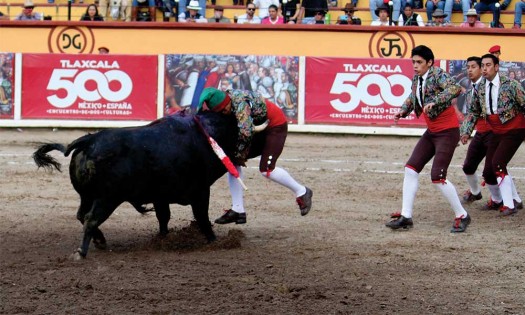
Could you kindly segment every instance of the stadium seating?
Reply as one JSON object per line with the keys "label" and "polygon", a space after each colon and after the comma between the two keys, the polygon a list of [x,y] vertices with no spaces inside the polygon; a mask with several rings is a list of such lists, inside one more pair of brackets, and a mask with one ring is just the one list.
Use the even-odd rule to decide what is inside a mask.
{"label": "stadium seating", "polygon": [[[51,4],[46,0],[33,0],[36,6],[35,11],[51,16],[53,20],[63,21],[67,20],[68,14],[67,8],[68,0],[56,0]],[[233,6],[231,0],[217,0],[216,4],[225,7],[224,15],[232,20],[234,15],[241,15],[245,13],[245,6]],[[22,1],[11,2],[10,0],[0,0],[0,11],[8,15],[12,18],[21,12]],[[362,19],[364,25],[370,24],[370,15],[368,7],[368,0],[360,0],[358,3],[358,10],[354,15]],[[513,0],[506,11],[502,11],[501,17],[501,21],[505,26],[505,28],[511,28],[513,24],[514,13],[513,9],[516,2],[521,0]],[[92,3],[90,0],[84,0],[84,4],[78,4],[78,0],[76,0],[76,3],[72,4],[71,20],[79,21],[80,17],[85,11],[87,4]],[[330,18],[331,24],[335,24],[338,16],[343,14],[340,7],[335,8],[330,8]],[[452,23],[456,25],[462,22],[463,17],[461,12],[454,12],[452,18]],[[481,21],[487,24],[492,20],[492,12],[486,12],[481,15]],[[213,6],[208,5],[206,13],[208,17],[213,15]],[[422,17],[426,23],[426,14],[424,9],[416,10]],[[162,21],[162,13],[159,9],[157,12],[157,21]],[[344,6],[345,2],[341,2],[339,6]]]}

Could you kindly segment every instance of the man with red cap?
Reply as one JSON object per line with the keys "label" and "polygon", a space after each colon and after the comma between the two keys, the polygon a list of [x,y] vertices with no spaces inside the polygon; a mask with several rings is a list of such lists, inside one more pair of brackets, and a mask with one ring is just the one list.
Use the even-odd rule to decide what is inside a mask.
{"label": "man with red cap", "polygon": [[489,53],[490,53],[497,57],[499,60],[501,53],[501,47],[499,45],[495,45],[491,47],[490,46]]}
{"label": "man with red cap", "polygon": [[[261,155],[259,169],[262,175],[294,191],[301,215],[307,215],[311,208],[313,191],[307,187],[298,183],[285,169],[276,166],[277,160],[283,150],[287,134],[287,120],[281,109],[275,104],[261,97],[259,93],[255,92],[239,90],[229,90],[225,92],[210,87],[203,89],[197,110],[209,110],[227,115],[235,115],[238,122],[239,132],[237,137],[238,141],[233,161],[242,178],[242,171],[241,166],[245,166],[245,161],[249,158]],[[228,173],[228,181],[232,198],[232,208],[226,211],[222,216],[214,221],[218,224],[234,223],[239,224],[246,223],[246,216],[243,198],[243,188],[233,175]],[[266,128],[255,136],[255,126],[267,124]]]}

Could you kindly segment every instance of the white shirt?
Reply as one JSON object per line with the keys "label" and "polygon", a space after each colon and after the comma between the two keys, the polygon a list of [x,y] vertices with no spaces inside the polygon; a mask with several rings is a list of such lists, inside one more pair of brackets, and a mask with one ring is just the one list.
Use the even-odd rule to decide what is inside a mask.
{"label": "white shirt", "polygon": [[245,14],[238,17],[237,24],[259,24],[261,23],[261,19],[257,16],[254,15],[252,19],[253,20],[248,20],[248,16],[249,15]]}
{"label": "white shirt", "polygon": [[474,94],[475,88],[476,90],[483,77],[481,75],[476,82],[472,82],[472,89],[471,96],[475,95]]}
{"label": "white shirt", "polygon": [[[497,108],[498,98],[500,83],[500,77],[498,72],[491,82],[487,80],[486,79],[485,91],[486,95],[485,96],[486,103],[487,115],[489,115],[493,113],[496,114],[497,112]],[[490,110],[489,91],[490,87],[490,83],[494,84],[493,85],[492,90],[492,107],[493,111]]]}
{"label": "white shirt", "polygon": [[379,20],[374,20],[376,21],[372,21],[370,25],[373,26],[389,26],[389,22],[390,21],[382,22]]}
{"label": "white shirt", "polygon": [[[419,91],[420,87],[420,78],[418,75],[417,81],[418,79],[418,83],[416,91],[417,91],[416,93],[417,95],[416,96],[418,100],[421,107],[424,107],[424,101],[420,99]],[[422,84],[423,100],[424,98],[425,88],[424,88],[426,81],[426,80],[428,76],[428,71],[422,76],[423,80]]]}

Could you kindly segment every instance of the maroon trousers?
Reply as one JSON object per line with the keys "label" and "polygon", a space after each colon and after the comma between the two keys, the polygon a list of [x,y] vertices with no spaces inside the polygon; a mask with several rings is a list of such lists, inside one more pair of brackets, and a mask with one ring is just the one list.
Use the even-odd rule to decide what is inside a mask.
{"label": "maroon trousers", "polygon": [[463,170],[466,175],[473,175],[476,171],[478,167],[481,162],[486,156],[490,141],[491,141],[493,134],[490,130],[489,132],[477,132],[471,141],[468,148],[465,160],[464,159]]}
{"label": "maroon trousers", "polygon": [[287,135],[288,125],[286,122],[285,124],[267,128],[261,132],[255,134],[251,144],[248,157],[251,158],[261,155],[259,167],[260,172],[269,172],[274,169],[278,158],[281,154],[283,150]]}
{"label": "maroon trousers", "polygon": [[486,183],[492,185],[497,185],[497,177],[503,177],[508,174],[507,170],[507,166],[525,138],[525,129],[515,129],[503,134],[498,134],[494,133],[489,142],[486,157],[485,167],[483,174]]}
{"label": "maroon trousers", "polygon": [[406,166],[420,173],[426,164],[434,157],[434,159],[431,170],[431,178],[432,182],[438,182],[445,181],[446,179],[448,167],[450,163],[460,138],[459,128],[451,128],[439,132],[433,133],[427,129],[416,145],[411,156],[406,164]]}

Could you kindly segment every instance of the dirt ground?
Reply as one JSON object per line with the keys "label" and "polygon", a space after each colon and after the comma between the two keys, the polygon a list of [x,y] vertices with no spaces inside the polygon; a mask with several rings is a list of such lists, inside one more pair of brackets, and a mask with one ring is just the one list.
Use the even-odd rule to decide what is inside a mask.
{"label": "dirt ground", "polygon": [[[489,194],[484,187],[484,200],[465,206],[474,220],[465,234],[450,234],[454,214],[440,194],[430,183],[428,166],[422,174],[414,212],[415,229],[405,232],[394,232],[384,226],[391,212],[400,210],[403,166],[418,138],[370,136],[290,134],[279,164],[314,191],[313,208],[308,216],[301,217],[293,196],[288,190],[261,177],[257,170],[257,160],[249,161],[246,171],[248,223],[244,225],[214,225],[219,241],[208,245],[192,225],[191,208],[173,204],[169,235],[165,240],[157,237],[157,221],[153,212],[142,216],[127,204],[122,205],[101,228],[108,241],[108,249],[104,251],[91,247],[86,260],[74,261],[69,257],[81,242],[82,226],[75,218],[79,198],[70,183],[68,173],[49,173],[36,167],[31,158],[35,141],[70,142],[87,132],[82,130],[1,129],[0,134],[0,169],[2,177],[0,215],[0,314],[400,314],[525,314],[525,212],[506,218],[495,217],[497,213],[480,211]],[[226,178],[221,178],[212,188],[210,219],[214,219],[230,206]],[[466,152],[466,146],[459,146],[448,175],[460,194],[467,188],[460,166]],[[514,158],[511,169],[519,192],[525,186],[525,155],[522,147]],[[55,156],[67,167],[69,160],[54,152]]]}

